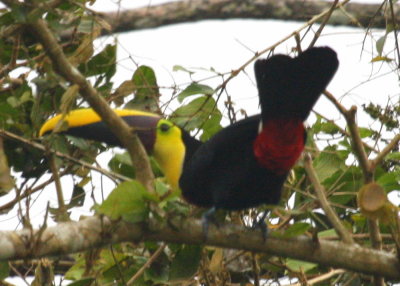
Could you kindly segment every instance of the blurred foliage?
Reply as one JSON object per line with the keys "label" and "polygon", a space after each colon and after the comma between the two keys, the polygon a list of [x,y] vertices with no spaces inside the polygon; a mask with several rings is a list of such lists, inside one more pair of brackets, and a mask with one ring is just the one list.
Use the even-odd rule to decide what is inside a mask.
{"label": "blurred foliage", "polygon": [[[37,134],[42,123],[52,115],[85,106],[76,88],[56,73],[45,53],[45,48],[36,41],[28,27],[23,25],[33,12],[44,19],[58,38],[67,57],[111,105],[148,110],[160,113],[160,89],[157,83],[157,76],[151,66],[138,66],[127,81],[118,86],[114,86],[113,77],[117,69],[116,55],[117,44],[109,44],[98,51],[93,43],[101,31],[109,28],[106,23],[84,7],[85,0],[73,1],[61,1],[54,7],[44,5],[33,11],[21,2],[9,9],[0,10],[0,128],[26,139],[28,143],[5,137],[4,151],[8,160],[1,160],[6,173],[10,169],[16,182],[15,193],[22,205],[31,199],[32,192],[42,191],[49,183],[37,189],[41,182],[50,177],[49,153],[39,149],[29,142],[40,142],[52,150],[71,155],[83,162],[94,163],[98,155],[108,149],[101,144],[63,135],[55,134],[38,139]],[[125,285],[139,270],[144,272],[134,280],[134,285],[164,285],[174,283],[189,285],[228,285],[232,283],[250,284],[256,269],[260,278],[274,282],[283,276],[303,280],[329,271],[325,267],[310,263],[263,254],[258,254],[198,246],[171,244],[165,246],[155,243],[123,243],[116,245],[73,255],[73,266],[63,275],[74,285]],[[363,173],[356,162],[349,136],[344,127],[318,115],[309,130],[307,146],[313,157],[313,165],[331,203],[343,223],[358,238],[357,243],[368,246],[367,220],[357,209],[357,191],[364,186]],[[91,203],[95,212],[117,219],[125,219],[132,222],[144,222],[151,215],[166,223],[164,219],[148,206],[156,203],[162,211],[184,216],[198,215],[195,209],[177,197],[169,195],[169,190],[156,163],[151,161],[156,178],[156,195],[150,195],[134,179],[134,170],[128,156],[124,153],[113,154],[108,164],[111,171],[133,180],[123,182],[116,178],[118,184],[108,197],[101,202]],[[274,236],[291,237],[304,234],[325,239],[338,239],[331,224],[319,206],[312,187],[300,162],[293,170],[284,189],[281,204],[270,213],[270,228],[275,229]],[[222,128],[221,121],[225,114],[219,103],[218,90],[204,83],[192,82],[178,91],[175,100],[181,105],[171,112],[169,118],[178,125],[197,134],[203,141],[207,140]],[[384,107],[373,103],[362,107],[381,127],[377,129],[367,126],[358,127],[361,137],[370,144],[366,151],[375,157],[374,149],[382,149],[399,130],[400,107],[398,103]],[[56,164],[59,175],[73,178],[73,186],[62,186],[73,191],[67,206],[69,214],[91,197],[90,187],[94,179],[88,169],[70,161],[57,158]],[[398,146],[390,152],[376,171],[375,179],[384,195],[400,190],[400,159]],[[345,273],[325,282],[352,285],[368,283],[369,278],[351,273]],[[271,208],[260,207],[256,210],[225,214],[227,220],[240,223]],[[385,249],[394,249],[389,227],[382,225],[380,230],[385,237]],[[386,36],[393,28],[377,43],[379,60],[388,61],[383,52]],[[8,263],[2,263],[0,280],[8,277],[10,269]],[[191,76],[196,72],[176,65],[175,70],[187,71]],[[12,209],[0,207],[3,213]],[[145,265],[150,258],[153,263]]]}

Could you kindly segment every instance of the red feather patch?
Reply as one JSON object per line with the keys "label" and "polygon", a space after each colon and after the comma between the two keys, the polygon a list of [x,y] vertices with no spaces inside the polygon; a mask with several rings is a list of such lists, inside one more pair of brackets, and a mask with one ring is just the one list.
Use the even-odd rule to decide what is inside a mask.
{"label": "red feather patch", "polygon": [[277,174],[283,174],[289,171],[294,165],[304,149],[304,135],[305,131],[303,123],[298,119],[292,119],[272,119],[267,121],[263,124],[263,128],[261,132],[257,137],[253,144],[254,154],[258,161],[261,165]]}

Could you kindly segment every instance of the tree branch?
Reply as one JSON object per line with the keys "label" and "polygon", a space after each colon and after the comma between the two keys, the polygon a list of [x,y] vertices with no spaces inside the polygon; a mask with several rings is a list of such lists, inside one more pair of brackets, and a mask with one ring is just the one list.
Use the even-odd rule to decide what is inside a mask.
{"label": "tree branch", "polygon": [[[102,18],[106,20],[111,27],[110,33],[123,32],[135,30],[154,28],[167,25],[215,19],[215,20],[241,18],[244,19],[272,19],[290,21],[306,21],[313,15],[319,14],[331,7],[333,2],[320,1],[276,0],[242,1],[220,0],[192,0],[188,1],[171,2],[159,5],[129,10],[106,13],[98,13]],[[383,28],[387,27],[384,13],[377,13],[382,6],[378,4],[351,3],[345,6],[345,13],[342,12],[334,13],[327,24],[333,25],[356,26]],[[400,14],[395,5],[393,14],[396,20],[393,21],[400,21]],[[317,22],[323,22],[322,18]],[[353,19],[357,19],[356,23]]]}
{"label": "tree branch", "polygon": [[312,164],[311,158],[307,153],[304,159],[304,166],[308,176],[313,186],[319,202],[321,206],[335,230],[344,243],[353,245],[354,241],[351,235],[341,222],[335,211],[331,207],[326,197],[324,187],[320,183],[318,179]]}
{"label": "tree branch", "polygon": [[342,268],[367,274],[378,275],[393,279],[400,279],[400,263],[396,255],[389,253],[361,247],[357,245],[350,245],[339,242],[321,240],[317,242],[305,236],[290,238],[278,238],[271,235],[264,241],[260,232],[253,229],[246,229],[237,225],[227,224],[218,228],[211,226],[208,233],[208,238],[205,242],[201,221],[192,219],[184,220],[177,219],[173,222],[180,227],[172,227],[168,224],[158,225],[156,221],[149,221],[139,224],[132,224],[122,221],[112,221],[108,218],[95,216],[76,222],[69,222],[61,223],[56,226],[45,229],[39,235],[39,231],[31,231],[27,229],[14,232],[10,231],[0,232],[0,260],[9,260],[35,258],[46,256],[58,256],[68,253],[77,252],[114,243],[130,241],[138,242],[145,241],[163,241],[169,243],[205,244],[221,247],[239,249],[258,252],[265,252],[270,254],[298,259],[318,263],[326,266]]}
{"label": "tree branch", "polygon": [[350,133],[352,139],[353,151],[356,156],[361,168],[362,169],[365,183],[370,183],[373,179],[373,173],[371,170],[367,155],[363,146],[361,137],[359,133],[357,124],[356,123],[356,117],[357,107],[353,105],[350,110],[345,113],[345,116]]}
{"label": "tree branch", "polygon": [[375,170],[376,168],[382,161],[385,157],[387,155],[396,147],[397,147],[400,141],[400,134],[397,134],[389,143],[375,158],[375,159],[370,160],[370,164],[372,169]]}

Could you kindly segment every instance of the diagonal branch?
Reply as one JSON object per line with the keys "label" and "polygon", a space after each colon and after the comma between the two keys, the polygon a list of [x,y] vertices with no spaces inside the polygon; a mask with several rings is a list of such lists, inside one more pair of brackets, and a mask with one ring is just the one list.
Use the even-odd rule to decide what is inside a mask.
{"label": "diagonal branch", "polygon": [[382,162],[386,155],[388,155],[390,152],[391,151],[399,145],[400,139],[400,134],[397,134],[391,141],[388,145],[386,145],[384,149],[375,157],[375,159],[370,160],[371,167],[374,171],[378,165]]}
{"label": "diagonal branch", "polygon": [[344,243],[353,245],[354,241],[351,235],[341,222],[335,211],[331,207],[326,197],[324,187],[320,183],[318,179],[312,164],[311,158],[307,153],[304,159],[304,166],[308,176],[313,186],[319,202],[321,206],[335,230]]}
{"label": "diagonal branch", "polygon": [[373,171],[366,152],[364,148],[362,140],[358,130],[358,127],[356,123],[356,117],[357,107],[353,105],[349,111],[341,104],[337,100],[330,92],[324,90],[324,95],[332,102],[339,111],[345,118],[349,131],[354,153],[359,163],[363,173],[365,183],[370,183],[373,179]]}

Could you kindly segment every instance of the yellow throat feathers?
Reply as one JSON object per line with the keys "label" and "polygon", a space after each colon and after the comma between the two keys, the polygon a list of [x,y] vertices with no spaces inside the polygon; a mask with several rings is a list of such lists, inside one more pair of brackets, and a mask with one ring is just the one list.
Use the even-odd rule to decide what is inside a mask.
{"label": "yellow throat feathers", "polygon": [[182,171],[185,154],[185,146],[182,140],[182,133],[179,127],[176,126],[168,120],[162,119],[158,123],[156,133],[156,142],[155,140],[153,155],[156,160],[160,166],[169,183],[173,189],[177,189],[179,185],[179,179]]}

